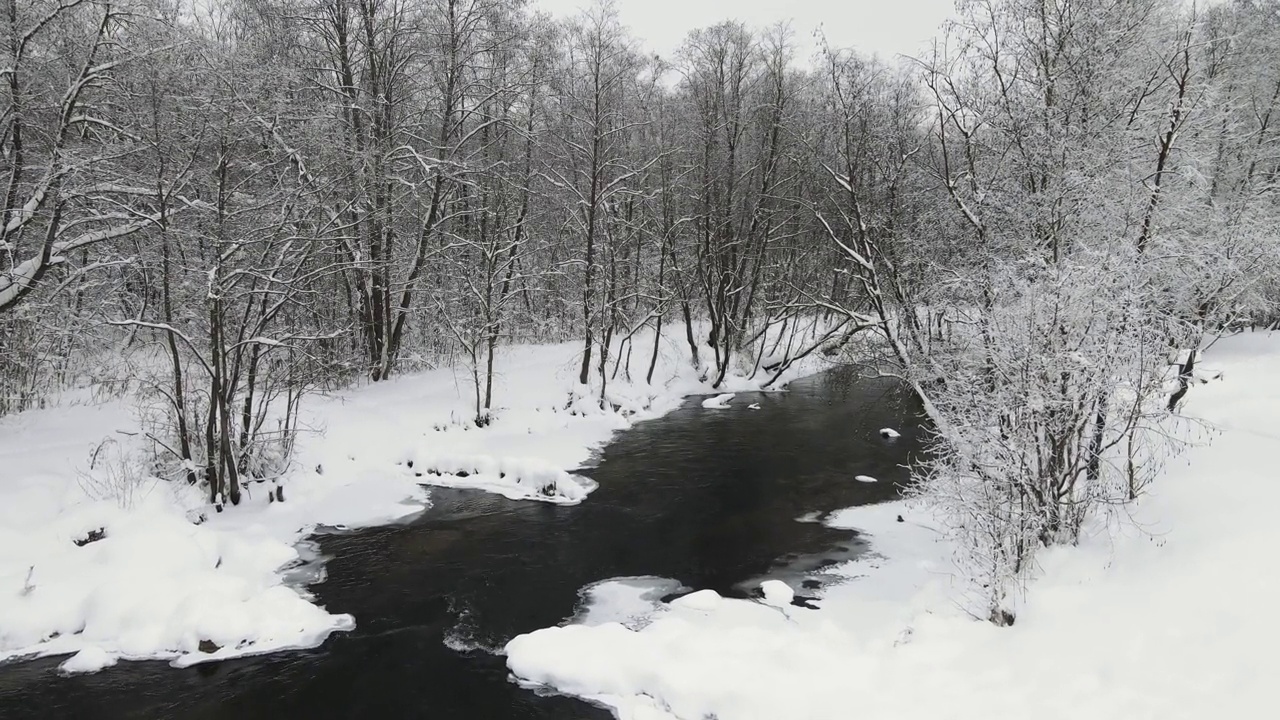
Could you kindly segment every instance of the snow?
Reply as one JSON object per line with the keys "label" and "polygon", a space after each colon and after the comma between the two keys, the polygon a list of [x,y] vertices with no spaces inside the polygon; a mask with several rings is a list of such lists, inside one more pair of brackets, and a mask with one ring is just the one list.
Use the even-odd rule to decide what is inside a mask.
{"label": "snow", "polygon": [[[85,672],[112,664],[119,658],[210,659],[318,644],[331,632],[352,627],[350,616],[328,613],[312,604],[304,593],[284,586],[278,572],[301,559],[292,542],[255,529],[234,530],[215,521],[196,524],[191,520],[200,504],[188,487],[141,479],[125,493],[114,484],[107,460],[127,460],[108,451],[98,452],[100,463],[89,471],[87,459],[96,441],[116,428],[130,427],[133,420],[127,408],[118,403],[102,406],[70,406],[0,419],[0,466],[6,469],[0,484],[0,660],[21,656],[76,653],[62,668],[67,672]],[[218,653],[201,652],[201,641],[218,645]]]}
{"label": "snow", "polygon": [[683,596],[672,601],[670,605],[691,610],[708,612],[713,611],[719,607],[723,599],[718,593],[709,589],[704,589]]}
{"label": "snow", "polygon": [[758,602],[695,593],[656,609],[645,625],[572,625],[522,634],[506,645],[508,667],[523,683],[546,686],[608,705],[622,718],[814,719],[1087,717],[1093,720],[1152,718],[1261,717],[1274,701],[1272,686],[1280,667],[1274,648],[1280,640],[1280,576],[1271,571],[1280,531],[1272,517],[1280,495],[1273,468],[1280,427],[1280,336],[1242,335],[1222,340],[1204,355],[1203,363],[1218,379],[1192,389],[1183,413],[1209,422],[1210,434],[1190,422],[1180,431],[1199,442],[1170,463],[1142,503],[1095,522],[1078,546],[1044,552],[1013,627],[999,628],[960,613],[947,548],[924,509],[904,502],[848,509],[828,518],[830,525],[857,529],[872,551],[831,571],[846,582],[825,585],[816,609],[790,607],[783,613]]}
{"label": "snow", "polygon": [[514,500],[536,500],[560,504],[579,504],[596,487],[596,483],[588,478],[568,473],[553,465],[536,458],[497,458],[485,455],[440,457],[413,453],[412,468],[407,467],[422,482],[438,486],[472,488],[495,493]]}
{"label": "snow", "polygon": [[94,672],[116,664],[117,658],[98,646],[87,646],[60,665],[60,671],[69,674]]}
{"label": "snow", "polygon": [[879,432],[882,438],[889,439],[895,439],[900,437],[900,433],[894,429],[890,428],[882,428]]}
{"label": "snow", "polygon": [[794,597],[794,592],[790,586],[783,582],[778,580],[767,580],[761,583],[760,587],[763,594],[765,603],[777,607],[785,607],[791,604]]}
{"label": "snow", "polygon": [[[293,544],[262,531],[228,529],[216,522],[192,523],[185,509],[196,505],[187,487],[149,481],[134,490],[126,507],[117,498],[92,498],[85,488],[107,488],[102,467],[76,475],[76,462],[87,454],[73,440],[76,430],[129,420],[118,408],[71,407],[0,420],[0,464],[15,475],[4,479],[0,518],[0,590],[0,623],[0,659],[34,655],[77,653],[62,669],[81,673],[111,664],[118,658],[160,658],[188,662],[318,644],[333,631],[351,628],[351,616],[325,613],[299,591],[283,586],[279,571],[300,560]],[[201,643],[217,645],[219,652],[201,652]]]}
{"label": "snow", "polygon": [[859,482],[868,483],[875,483],[879,481],[875,478],[867,475],[863,475],[859,474],[861,475],[856,475],[854,479]]}
{"label": "snow", "polygon": [[725,393],[707,399],[702,402],[702,407],[709,409],[725,409],[730,407],[729,402],[736,395],[733,393]]}
{"label": "snow", "polygon": [[[587,500],[596,483],[575,473],[615,431],[682,406],[685,396],[708,393],[712,367],[691,367],[682,333],[664,336],[652,386],[644,381],[649,354],[640,353],[610,381],[602,403],[598,387],[577,385],[580,344],[511,346],[498,355],[491,423],[477,427],[470,373],[463,367],[440,368],[306,400],[293,468],[283,478],[245,486],[242,504],[217,512],[195,488],[145,477],[139,424],[128,398],[97,405],[76,403],[89,393],[69,394],[53,407],[0,418],[0,661],[31,656],[68,655],[63,672],[89,672],[125,659],[165,659],[178,666],[285,649],[319,646],[333,632],[350,630],[358,619],[318,607],[303,584],[324,579],[307,537],[326,528],[351,529],[411,519],[430,505],[430,486],[459,487],[500,494],[511,499],[573,505]],[[591,613],[638,620],[663,596],[682,589],[673,580],[650,585],[597,587]],[[740,391],[759,389],[766,376],[729,375],[722,389]],[[825,368],[818,358],[791,367],[782,382]],[[283,489],[285,502],[269,501],[277,485]],[[641,334],[634,347],[653,347]]]}

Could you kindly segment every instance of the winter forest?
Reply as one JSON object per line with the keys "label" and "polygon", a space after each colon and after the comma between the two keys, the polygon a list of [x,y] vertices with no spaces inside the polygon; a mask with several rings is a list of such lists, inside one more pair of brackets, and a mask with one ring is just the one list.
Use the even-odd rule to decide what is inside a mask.
{"label": "winter forest", "polygon": [[825,44],[809,58],[789,26],[753,27],[733,20],[693,31],[672,57],[658,57],[633,38],[608,0],[571,19],[552,19],[519,0],[223,0],[192,5],[166,0],[6,0],[0,149],[0,416],[38,409],[72,387],[136,402],[147,452],[139,474],[196,488],[217,513],[236,514],[247,485],[277,479],[293,464],[301,406],[313,396],[447,366],[464,368],[469,425],[477,430],[502,423],[501,350],[526,344],[573,343],[575,380],[561,405],[615,411],[613,384],[652,385],[665,337],[712,391],[746,375],[767,388],[797,364],[817,358],[858,363],[906,384],[930,427],[929,454],[912,468],[911,493],[936,509],[969,586],[972,614],[1001,626],[1015,621],[1016,595],[1044,549],[1076,543],[1084,523],[1139,499],[1182,445],[1169,425],[1194,382],[1200,347],[1225,332],[1280,323],[1280,1],[958,0],[954,17],[918,57],[880,58]]}

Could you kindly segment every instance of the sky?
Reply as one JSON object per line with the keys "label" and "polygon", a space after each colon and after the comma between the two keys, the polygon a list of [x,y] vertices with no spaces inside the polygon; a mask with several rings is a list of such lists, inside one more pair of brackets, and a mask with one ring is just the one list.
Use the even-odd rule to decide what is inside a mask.
{"label": "sky", "polygon": [[[786,20],[791,20],[801,59],[811,56],[818,46],[814,34],[819,27],[833,46],[851,47],[889,59],[898,54],[915,55],[937,32],[938,27],[950,14],[955,0],[614,0],[622,21],[648,50],[669,59],[691,29],[712,25],[725,19],[734,19],[759,27]],[[593,0],[533,0],[533,6],[557,16],[573,15],[591,4]]]}

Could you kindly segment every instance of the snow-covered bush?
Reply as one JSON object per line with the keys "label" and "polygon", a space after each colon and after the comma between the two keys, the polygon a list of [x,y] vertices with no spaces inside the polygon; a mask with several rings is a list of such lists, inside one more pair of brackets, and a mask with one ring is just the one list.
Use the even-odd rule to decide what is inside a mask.
{"label": "snow-covered bush", "polygon": [[1097,508],[1123,503],[1136,496],[1152,477],[1162,452],[1138,453],[1135,448],[1151,448],[1159,441],[1169,366],[1164,354],[1165,334],[1144,315],[1142,303],[1114,301],[1126,294],[1124,277],[1103,275],[1090,263],[1050,269],[1051,276],[1025,280],[1027,268],[1011,268],[999,301],[984,313],[982,331],[943,359],[950,375],[928,392],[938,429],[931,459],[914,491],[936,507],[956,542],[957,560],[978,599],[973,612],[1002,624],[1012,620],[1009,595],[1028,577],[1038,547],[1077,541],[1084,520]]}
{"label": "snow-covered bush", "polygon": [[132,452],[128,446],[113,438],[105,438],[90,452],[85,466],[77,472],[77,482],[88,498],[114,502],[122,509],[131,509],[153,489],[158,479],[145,472],[145,460],[136,452]]}

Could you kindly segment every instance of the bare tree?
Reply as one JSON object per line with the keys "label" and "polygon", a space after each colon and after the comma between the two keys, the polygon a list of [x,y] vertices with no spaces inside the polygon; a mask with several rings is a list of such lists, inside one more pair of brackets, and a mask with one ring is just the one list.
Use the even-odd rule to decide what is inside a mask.
{"label": "bare tree", "polygon": [[565,51],[552,88],[552,100],[559,122],[554,126],[555,144],[546,176],[566,201],[566,223],[577,237],[581,255],[573,261],[581,267],[581,300],[583,351],[578,379],[581,385],[587,385],[596,338],[604,321],[600,316],[600,246],[608,241],[606,225],[623,189],[635,178],[636,170],[626,165],[625,140],[632,123],[625,113],[624,95],[633,87],[640,65],[611,5],[601,3],[568,26]]}

